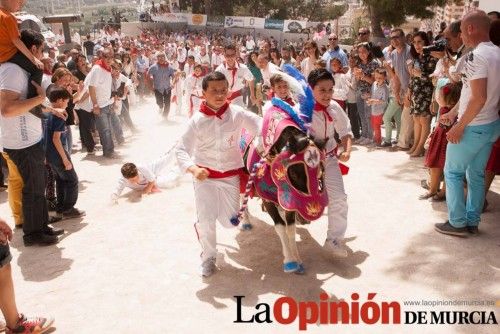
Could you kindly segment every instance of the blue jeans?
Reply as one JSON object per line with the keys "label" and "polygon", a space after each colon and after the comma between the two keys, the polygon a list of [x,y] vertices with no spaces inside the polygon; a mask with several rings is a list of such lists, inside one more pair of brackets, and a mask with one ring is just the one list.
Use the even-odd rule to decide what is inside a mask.
{"label": "blue jeans", "polygon": [[362,98],[362,93],[357,90],[356,95],[357,109],[361,123],[362,131],[361,137],[370,139],[373,139],[373,130],[371,124],[371,107],[367,104],[365,99]]}
{"label": "blue jeans", "polygon": [[[66,170],[63,163],[61,159],[58,159],[54,161],[48,161],[55,175],[56,182],[57,202],[57,212],[61,213],[66,211],[72,209],[76,203],[78,198],[78,178],[76,173],[74,167],[70,170]],[[70,155],[65,151],[69,160],[71,161]]]}
{"label": "blue jeans", "polygon": [[96,118],[96,125],[99,135],[101,143],[103,148],[103,152],[104,156],[111,155],[114,151],[114,145],[112,137],[112,112],[109,105],[100,109],[100,114]]}
{"label": "blue jeans", "polygon": [[[449,143],[447,147],[444,172],[446,184],[446,197],[448,209],[449,222],[454,227],[459,228],[467,226],[478,226],[480,221],[480,215],[482,211],[485,194],[485,169],[493,144],[499,136],[500,130],[500,120],[488,124],[475,126],[467,126],[459,143],[455,144]],[[463,182],[466,177],[468,190],[466,200],[464,204],[464,193]]]}
{"label": "blue jeans", "polygon": [[119,118],[117,114],[113,111],[111,111],[111,121],[112,131],[115,138],[118,144],[124,143],[124,139],[122,126]]}

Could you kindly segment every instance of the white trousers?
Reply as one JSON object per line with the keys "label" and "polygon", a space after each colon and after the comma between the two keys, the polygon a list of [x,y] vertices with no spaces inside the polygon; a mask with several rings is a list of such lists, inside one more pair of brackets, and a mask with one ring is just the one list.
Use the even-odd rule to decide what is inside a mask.
{"label": "white trousers", "polygon": [[239,185],[239,176],[235,176],[221,179],[207,179],[204,181],[194,181],[195,204],[196,204],[198,222],[195,225],[199,241],[202,247],[202,254],[201,256],[202,262],[211,257],[216,257],[217,253],[216,246],[216,220],[226,228],[234,227],[229,221],[237,215],[240,206]]}
{"label": "white trousers", "polygon": [[166,154],[153,162],[152,167],[152,171],[156,178],[156,185],[160,188],[171,188],[177,186],[178,182],[182,175],[179,168],[176,163],[174,157],[173,151],[168,154]]}
{"label": "white trousers", "polygon": [[348,211],[347,196],[345,192],[342,174],[339,167],[337,157],[328,157],[326,161],[325,170],[325,183],[329,199],[328,206],[328,224],[327,239],[336,240],[334,239],[340,240],[344,238],[347,227],[347,219]]}

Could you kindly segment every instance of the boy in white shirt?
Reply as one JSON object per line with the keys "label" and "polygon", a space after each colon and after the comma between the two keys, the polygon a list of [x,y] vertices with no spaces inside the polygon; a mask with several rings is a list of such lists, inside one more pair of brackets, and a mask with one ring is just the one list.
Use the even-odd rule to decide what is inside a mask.
{"label": "boy in white shirt", "polygon": [[198,110],[203,100],[202,82],[203,78],[203,73],[201,65],[198,64],[194,66],[194,71],[191,75],[186,78],[185,83],[186,100],[188,101],[188,116],[191,117],[196,110]]}
{"label": "boy in white shirt", "polygon": [[203,277],[211,276],[216,270],[216,223],[217,219],[224,227],[233,227],[231,220],[237,216],[240,202],[240,177],[243,173],[243,162],[238,144],[243,127],[251,135],[256,136],[260,133],[261,121],[260,117],[233,104],[229,105],[227,99],[229,84],[224,74],[216,71],[210,74],[203,79],[202,87],[205,100],[199,109],[189,121],[177,147],[176,154],[181,170],[193,174],[195,198],[198,220],[195,226],[203,251],[201,257],[202,262],[201,273]]}
{"label": "boy in white shirt", "polygon": [[174,167],[171,163],[171,154],[167,154],[162,157],[148,164],[140,165],[136,165],[133,163],[126,163],[122,166],[121,171],[122,177],[120,177],[117,187],[111,196],[112,203],[116,204],[118,199],[126,187],[134,190],[141,191],[144,195],[155,193],[160,191],[160,188],[171,188],[177,185],[180,175],[175,168],[168,168],[169,166]]}

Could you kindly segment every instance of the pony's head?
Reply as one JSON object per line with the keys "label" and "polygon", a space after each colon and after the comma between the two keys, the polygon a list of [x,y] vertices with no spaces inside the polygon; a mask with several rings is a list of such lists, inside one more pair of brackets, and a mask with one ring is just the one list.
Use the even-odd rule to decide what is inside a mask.
{"label": "pony's head", "polygon": [[328,201],[324,180],[324,165],[325,155],[323,149],[327,141],[315,142],[304,134],[301,133],[290,136],[287,144],[278,156],[274,159],[271,169],[272,177],[278,189],[278,198],[281,206],[286,210],[297,211],[305,220],[316,220],[321,216]]}

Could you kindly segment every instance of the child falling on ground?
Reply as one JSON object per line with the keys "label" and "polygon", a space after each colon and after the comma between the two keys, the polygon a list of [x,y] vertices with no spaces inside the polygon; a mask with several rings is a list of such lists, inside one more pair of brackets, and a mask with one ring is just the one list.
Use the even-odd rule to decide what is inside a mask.
{"label": "child falling on ground", "polygon": [[151,163],[138,165],[130,162],[124,164],[121,168],[121,175],[116,188],[111,197],[112,204],[117,204],[118,199],[126,187],[140,192],[145,195],[156,193],[161,191],[160,188],[165,189],[171,188],[177,186],[180,178],[180,174],[177,167],[172,161],[172,154],[168,153]]}
{"label": "child falling on ground", "polygon": [[379,68],[374,71],[375,80],[372,85],[371,98],[367,99],[367,104],[371,106],[371,122],[374,135],[373,139],[376,145],[379,146],[382,144],[381,127],[385,110],[388,104],[389,98],[389,89],[386,83],[387,75],[386,69]]}

